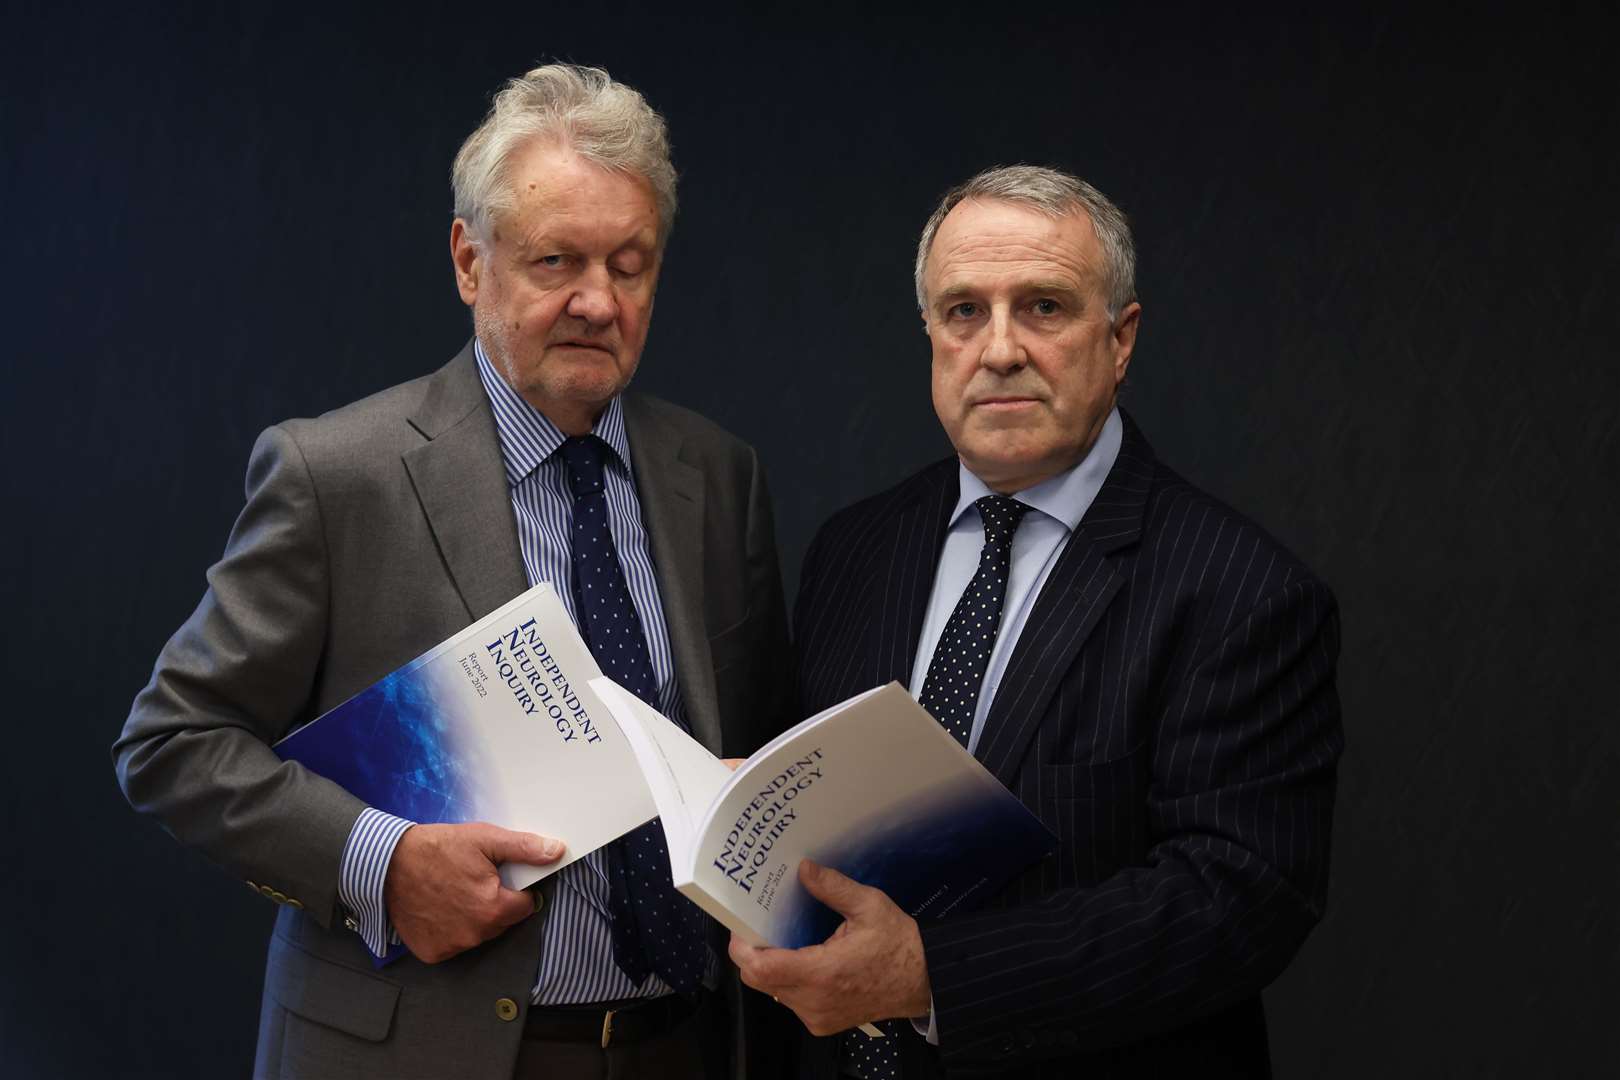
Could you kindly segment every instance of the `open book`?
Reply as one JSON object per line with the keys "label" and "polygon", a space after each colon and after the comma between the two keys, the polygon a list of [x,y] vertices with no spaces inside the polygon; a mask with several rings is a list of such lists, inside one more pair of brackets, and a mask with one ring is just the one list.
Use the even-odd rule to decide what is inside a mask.
{"label": "open book", "polygon": [[275,744],[275,752],[332,780],[372,807],[422,823],[459,823],[481,821],[561,839],[568,845],[564,859],[543,868],[513,863],[501,867],[502,880],[511,888],[524,888],[651,819],[656,811],[630,746],[589,687],[602,674],[553,589],[543,582]]}
{"label": "open book", "polygon": [[1054,846],[1046,829],[895,683],[866,693],[805,721],[760,749],[734,774],[691,736],[602,675],[552,587],[541,583],[275,744],[277,753],[332,780],[372,807],[422,823],[486,822],[561,839],[569,846],[566,858],[545,868],[508,863],[500,870],[507,886],[521,889],[661,814],[677,888],[751,943],[796,946],[822,941],[836,929],[838,916],[812,899],[797,881],[797,863],[806,856],[881,889],[918,919],[934,918],[983,897]]}
{"label": "open book", "polygon": [[597,678],[590,687],[619,724],[638,759],[666,834],[675,888],[751,944],[796,947],[822,942],[835,931],[842,918],[810,896],[797,879],[798,864],[806,857],[883,891],[901,908],[923,922],[984,900],[1012,876],[1054,849],[1055,837],[896,682],[871,690],[809,718],[762,747],[733,772],[682,729],[607,678]]}

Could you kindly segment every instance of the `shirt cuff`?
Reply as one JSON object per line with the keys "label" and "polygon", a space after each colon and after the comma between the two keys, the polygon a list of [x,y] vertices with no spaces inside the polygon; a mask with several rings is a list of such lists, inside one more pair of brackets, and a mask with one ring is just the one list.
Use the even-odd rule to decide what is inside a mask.
{"label": "shirt cuff", "polygon": [[933,1001],[931,996],[929,1012],[925,1018],[912,1018],[910,1021],[914,1030],[925,1039],[929,1045],[939,1046],[939,1039]]}
{"label": "shirt cuff", "polygon": [[400,942],[388,918],[384,897],[384,883],[393,851],[403,833],[415,823],[368,807],[362,811],[351,830],[343,853],[338,888],[339,899],[350,913],[353,929],[359,934],[369,950],[379,959],[390,958],[391,946]]}

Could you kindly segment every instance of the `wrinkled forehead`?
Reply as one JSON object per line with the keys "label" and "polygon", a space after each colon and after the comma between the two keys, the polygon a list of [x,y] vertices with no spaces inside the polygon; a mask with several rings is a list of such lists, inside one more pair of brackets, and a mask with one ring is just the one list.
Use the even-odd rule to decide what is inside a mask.
{"label": "wrinkled forehead", "polygon": [[511,195],[510,208],[497,216],[497,223],[520,237],[586,231],[605,241],[611,236],[622,242],[658,243],[659,219],[656,198],[649,180],[636,173],[606,168],[565,146],[537,142],[529,146],[510,163],[506,178]]}
{"label": "wrinkled forehead", "polygon": [[930,250],[925,277],[931,295],[966,287],[1009,286],[1028,281],[1063,283],[1075,289],[1092,289],[1100,280],[1101,256],[1095,231],[1088,215],[1079,207],[1056,216],[1036,207],[1009,200],[974,198],[958,203],[942,221]]}

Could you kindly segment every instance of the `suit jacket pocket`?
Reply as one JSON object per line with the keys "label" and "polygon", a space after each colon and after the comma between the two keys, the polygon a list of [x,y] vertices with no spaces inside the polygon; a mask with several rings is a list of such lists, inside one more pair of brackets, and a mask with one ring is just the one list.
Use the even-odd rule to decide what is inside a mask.
{"label": "suit jacket pocket", "polygon": [[1123,797],[1133,797],[1138,789],[1137,773],[1141,763],[1136,755],[1130,754],[1107,761],[1066,764],[1046,764],[1041,766],[1041,793],[1043,797],[1064,800],[1084,799],[1105,802],[1117,802]]}
{"label": "suit jacket pocket", "polygon": [[316,956],[278,935],[273,940],[266,972],[266,990],[283,1008],[308,1020],[371,1042],[380,1042],[388,1036],[400,992],[398,984]]}

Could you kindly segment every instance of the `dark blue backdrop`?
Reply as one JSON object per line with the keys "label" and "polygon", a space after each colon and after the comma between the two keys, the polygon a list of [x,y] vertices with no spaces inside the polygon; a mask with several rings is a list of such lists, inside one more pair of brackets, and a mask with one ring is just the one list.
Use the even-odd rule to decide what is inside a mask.
{"label": "dark blue backdrop", "polygon": [[1269,526],[1337,588],[1344,610],[1342,687],[1348,727],[1330,916],[1267,999],[1283,1076],[1613,1074],[1617,969],[1616,528],[1619,130],[1604,26],[1561,18],[1358,16],[1276,21],[1141,10],[1010,23],[1006,8],[887,19],[802,6],[731,21],[650,18],[623,4],[596,4],[587,18],[529,4],[520,13],[386,6],[342,14],[266,5],[8,14],[0,154],[6,228],[4,444],[7,738],[0,1039],[8,1075],[244,1075],[250,1059],[270,905],[127,811],[106,752],[161,643],[194,605],[239,503],[247,448],[264,424],[317,412],[438,366],[469,333],[447,264],[448,162],[500,80],[548,57],[601,64],[641,89],[671,120],[683,202],[640,383],[700,409],[755,443],[772,475],[789,586],[812,530],[829,511],[943,453],[926,392],[927,349],[909,294],[914,236],[938,191],[981,166],[1024,159],[1072,167],[1118,199],[1138,226],[1146,314],[1127,402],[1165,459]]}

